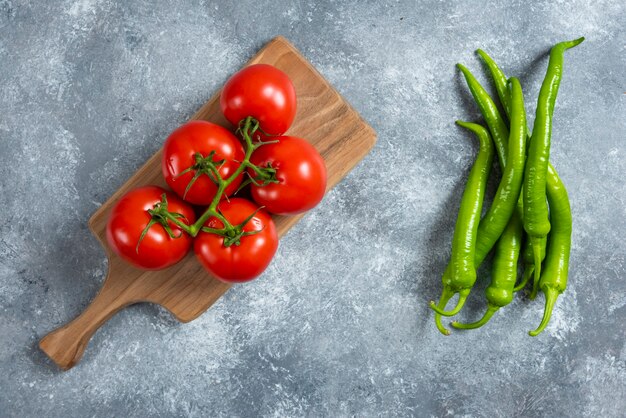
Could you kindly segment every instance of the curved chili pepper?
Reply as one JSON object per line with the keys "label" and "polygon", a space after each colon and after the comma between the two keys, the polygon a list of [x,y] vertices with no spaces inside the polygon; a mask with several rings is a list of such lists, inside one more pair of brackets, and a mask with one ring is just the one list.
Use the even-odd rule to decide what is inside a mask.
{"label": "curved chili pepper", "polygon": [[[479,83],[469,69],[461,64],[457,64],[457,68],[461,70],[470,91],[483,116],[488,127],[496,148],[500,163],[505,167],[508,160],[507,147],[509,136],[509,130],[507,124],[501,115],[495,103],[483,86]],[[507,84],[507,80],[506,79],[504,87],[508,92]]]}
{"label": "curved chili pepper", "polygon": [[508,146],[500,150],[500,154],[507,157],[500,160],[502,168],[502,177],[491,206],[480,223],[478,232],[480,239],[477,243],[477,252],[481,257],[482,262],[504,230],[515,209],[522,185],[526,151],[526,117],[522,89],[518,79],[513,77],[509,80],[512,111],[511,127],[507,142]]}
{"label": "curved chili pepper", "polygon": [[482,59],[488,68],[502,106],[508,118],[510,118],[511,113],[510,96],[507,87],[507,78],[505,74],[496,63],[486,52],[481,49],[477,49],[476,52]]}
{"label": "curved chili pepper", "polygon": [[[510,95],[507,86],[507,78],[505,74],[499,67],[495,61],[482,49],[477,49],[476,52],[482,59],[488,69],[503,109],[506,115],[510,120],[511,114]],[[519,284],[514,287],[514,293],[525,287],[534,270],[534,259],[532,249],[530,246],[530,241],[526,239],[524,245],[523,256],[524,264],[524,271],[522,279]],[[523,201],[522,196],[520,196],[517,209],[523,218]],[[516,239],[521,240],[524,234],[523,223],[517,231]],[[541,249],[541,260],[543,261],[545,254],[545,242]],[[527,149],[529,144],[530,136],[527,137]]]}
{"label": "curved chili pepper", "polygon": [[[489,210],[481,221],[479,228],[476,252],[481,264],[500,236],[512,214],[516,205],[520,188],[518,188],[519,173],[524,171],[526,136],[526,124],[523,97],[519,86],[518,104],[523,113],[517,115],[525,120],[515,124],[515,130],[509,130],[497,107],[487,92],[468,69],[459,64],[458,66],[464,75],[470,90],[478,106],[490,129],[499,156],[500,164],[503,169],[502,178],[491,206]],[[508,164],[510,159],[513,164]]]}
{"label": "curved chili pepper", "polygon": [[573,47],[583,42],[584,38],[580,38],[575,40],[558,43],[551,49],[547,72],[541,87],[537,103],[537,109],[528,154],[523,187],[524,228],[529,237],[530,243],[533,249],[534,260],[534,273],[535,281],[539,280],[541,273],[541,261],[540,257],[542,244],[541,240],[547,236],[550,230],[549,210],[546,198],[546,181],[549,159],[551,136],[552,118],[556,99],[562,75],[563,59],[564,51]]}
{"label": "curved chili pepper", "polygon": [[554,170],[549,167],[547,171],[548,183],[552,185],[552,193],[548,194],[548,202],[550,206],[552,227],[548,244],[544,271],[541,276],[539,286],[545,297],[545,308],[542,320],[537,329],[528,333],[532,336],[536,336],[544,330],[549,322],[553,308],[558,297],[566,288],[567,282],[569,259],[571,247],[572,217],[568,195],[565,187]]}
{"label": "curved chili pepper", "polygon": [[[481,214],[485,190],[492,164],[494,151],[491,138],[487,130],[479,124],[457,121],[458,125],[475,133],[478,138],[480,145],[478,154],[469,175],[461,201],[452,243],[452,252],[450,264],[451,268],[450,280],[444,282],[444,289],[440,301],[443,308],[455,292],[472,286],[476,279],[476,268],[474,264],[476,237]],[[435,317],[437,327],[443,334],[448,335],[449,331],[442,326],[440,316]]]}

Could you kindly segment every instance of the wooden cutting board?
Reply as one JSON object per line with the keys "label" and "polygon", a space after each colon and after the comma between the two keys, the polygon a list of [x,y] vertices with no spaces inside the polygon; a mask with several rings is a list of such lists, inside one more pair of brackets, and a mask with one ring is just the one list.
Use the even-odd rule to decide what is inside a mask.
{"label": "wooden cutting board", "polygon": [[[170,311],[179,321],[186,322],[193,320],[206,310],[229,289],[230,285],[211,278],[196,260],[193,251],[178,264],[160,271],[145,271],[136,269],[123,261],[109,249],[106,240],[105,229],[110,210],[121,196],[131,189],[139,186],[152,184],[166,187],[161,171],[160,161],[163,150],[159,150],[115,193],[94,213],[88,223],[91,230],[104,246],[108,259],[109,270],[101,290],[87,308],[74,320],[48,334],[40,341],[39,346],[57,365],[66,370],[74,366],[80,359],[91,337],[100,326],[117,312],[128,305],[140,302],[150,302],[160,304]],[[264,63],[273,65],[288,74],[295,86],[297,97],[297,116],[288,134],[302,137],[310,141],[325,159],[328,173],[327,190],[334,186],[366,155],[376,142],[376,133],[359,115],[293,46],[284,37],[277,37],[271,41],[247,64]],[[221,113],[219,105],[219,91],[190,119],[207,120],[232,129]],[[300,219],[301,216],[273,216],[279,235],[283,235]]]}

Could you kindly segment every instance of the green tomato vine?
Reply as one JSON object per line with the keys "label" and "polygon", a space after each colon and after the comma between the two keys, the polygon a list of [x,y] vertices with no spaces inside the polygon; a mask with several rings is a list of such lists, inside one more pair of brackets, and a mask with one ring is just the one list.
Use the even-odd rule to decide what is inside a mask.
{"label": "green tomato vine", "polygon": [[[257,119],[249,117],[241,121],[236,132],[244,141],[245,155],[238,168],[226,179],[222,178],[219,172],[224,160],[214,161],[215,151],[206,156],[196,153],[194,157],[195,163],[178,175],[194,172],[194,176],[186,188],[184,197],[195,181],[202,175],[207,175],[217,185],[217,190],[213,199],[202,215],[191,225],[185,224],[183,215],[168,211],[166,195],[162,194],[161,201],[148,211],[151,216],[151,220],[143,231],[136,249],[151,226],[161,224],[171,238],[178,238],[185,233],[195,238],[201,231],[216,234],[224,237],[224,246],[239,245],[242,237],[258,233],[261,231],[252,231],[244,232],[243,228],[256,214],[260,208],[238,225],[232,225],[220,212],[217,207],[229,185],[248,168],[255,173],[254,177],[249,175],[237,191],[251,183],[260,186],[279,182],[276,178],[276,169],[269,164],[265,167],[259,167],[251,163],[250,159],[256,149],[264,145],[278,142],[278,140],[258,142],[253,143],[252,138],[257,130],[268,136],[260,127]],[[213,217],[220,221],[224,227],[218,229],[204,226],[207,221]],[[170,223],[174,224],[182,231],[180,235],[175,235],[170,227]]]}

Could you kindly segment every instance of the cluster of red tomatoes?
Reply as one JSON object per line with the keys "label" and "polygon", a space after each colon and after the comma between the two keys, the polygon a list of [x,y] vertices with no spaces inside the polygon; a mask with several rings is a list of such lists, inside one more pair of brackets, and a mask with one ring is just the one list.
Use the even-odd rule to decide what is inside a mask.
{"label": "cluster of red tomatoes", "polygon": [[296,113],[296,96],[294,86],[286,74],[270,65],[256,64],[245,68],[231,77],[225,85],[220,98],[220,106],[225,117],[236,129],[235,133],[215,124],[204,121],[191,121],[179,127],[167,139],[163,147],[162,173],[172,192],[156,186],[147,186],[134,189],[121,197],[111,212],[107,227],[107,240],[114,252],[136,267],[147,269],[162,269],[177,263],[193,248],[198,259],[211,275],[225,282],[242,282],[254,279],[266,269],[278,248],[278,237],[271,214],[294,215],[311,209],[322,200],[326,186],[326,168],[322,158],[313,146],[301,138],[282,135],[290,128]]}

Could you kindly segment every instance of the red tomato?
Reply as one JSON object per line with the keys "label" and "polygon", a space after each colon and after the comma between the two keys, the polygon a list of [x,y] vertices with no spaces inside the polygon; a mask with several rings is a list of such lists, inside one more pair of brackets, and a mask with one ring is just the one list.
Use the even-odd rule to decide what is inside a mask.
{"label": "red tomato", "polygon": [[247,67],[234,74],[225,84],[220,97],[220,103],[223,114],[235,127],[247,117],[251,116],[258,120],[261,128],[270,135],[281,135],[286,132],[291,125],[296,113],[296,93],[292,82],[285,73],[270,65],[264,64],[255,64]]}
{"label": "red tomato", "polygon": [[[327,175],[324,160],[314,147],[307,141],[297,137],[284,136],[275,138],[280,142],[263,145],[254,152],[250,160],[254,164],[259,167],[267,167],[270,163],[272,168],[276,169],[276,177],[279,183],[271,183],[261,187],[252,185],[251,192],[253,199],[271,213],[283,215],[292,215],[304,212],[316,206],[322,199],[326,190]],[[248,169],[249,175],[254,176],[254,171]]]}
{"label": "red tomato", "polygon": [[[200,232],[194,242],[194,251],[200,262],[209,273],[219,280],[230,283],[250,281],[260,275],[270,263],[278,247],[278,237],[274,223],[270,215],[263,210],[259,210],[252,219],[245,224],[242,231],[262,231],[256,234],[241,237],[240,245],[234,244],[228,247],[223,246],[224,238],[216,234],[204,232]],[[232,198],[228,201],[219,202],[218,209],[232,225],[239,225],[259,207],[253,203],[243,198]],[[223,228],[223,223],[215,218],[210,218],[204,226],[218,229]]]}
{"label": "red tomato", "polygon": [[193,208],[174,194],[156,186],[147,186],[134,189],[122,196],[111,211],[106,228],[107,240],[111,249],[123,259],[137,267],[152,270],[162,269],[170,266],[181,260],[188,252],[192,243],[192,238],[183,232],[174,224],[170,222],[169,226],[176,237],[182,234],[179,238],[171,238],[162,225],[158,224],[151,226],[136,249],[141,235],[151,219],[151,215],[147,211],[161,201],[161,196],[165,192],[168,203],[168,211],[178,213],[185,217],[180,219],[187,224],[192,224],[196,218]]}
{"label": "red tomato", "polygon": [[[185,195],[185,190],[196,173],[195,169],[180,176],[178,175],[196,163],[195,156],[196,152],[206,158],[212,150],[216,152],[212,160],[217,161],[226,160],[219,170],[222,179],[227,179],[240,166],[239,162],[244,159],[244,150],[238,139],[227,129],[209,122],[194,120],[181,126],[171,133],[165,142],[162,157],[162,172],[167,183],[180,197],[184,196],[184,200],[197,205],[209,205],[213,199],[218,188],[208,175],[204,174],[198,177]],[[238,176],[229,186],[226,190],[226,195],[230,195],[236,191],[242,180],[242,176]]]}

